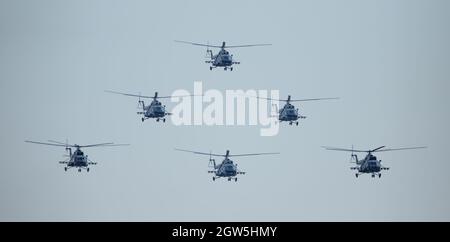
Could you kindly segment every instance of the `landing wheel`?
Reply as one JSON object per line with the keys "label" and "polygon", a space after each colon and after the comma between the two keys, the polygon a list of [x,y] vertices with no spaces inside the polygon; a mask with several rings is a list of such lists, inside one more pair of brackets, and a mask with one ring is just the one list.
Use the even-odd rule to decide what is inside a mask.
{"label": "landing wheel", "polygon": [[375,174],[372,174],[372,178],[376,177],[375,176]]}
{"label": "landing wheel", "polygon": [[232,68],[231,66],[230,71],[233,71],[233,67]]}
{"label": "landing wheel", "polygon": [[80,169],[79,167],[78,172],[81,172],[81,168]]}
{"label": "landing wheel", "polygon": [[300,125],[299,124],[299,122],[296,122],[296,126]]}
{"label": "landing wheel", "polygon": [[215,181],[215,177],[211,178],[214,180],[212,181]]}
{"label": "landing wheel", "polygon": [[144,118],[140,119],[143,121],[141,122],[144,122]]}
{"label": "landing wheel", "polygon": [[211,72],[213,68],[214,67],[210,67]]}
{"label": "landing wheel", "polygon": [[235,182],[237,182],[237,178],[235,178]]}
{"label": "landing wheel", "polygon": [[227,67],[225,67],[224,69],[226,72],[227,68]]}
{"label": "landing wheel", "polygon": [[231,181],[231,178],[228,178],[228,181]]}
{"label": "landing wheel", "polygon": [[64,167],[64,170],[67,171],[67,167]]}
{"label": "landing wheel", "polygon": [[381,178],[381,174],[382,173],[378,174],[378,177]]}
{"label": "landing wheel", "polygon": [[294,123],[290,122],[289,121],[289,125],[292,125]]}
{"label": "landing wheel", "polygon": [[359,175],[358,174],[357,172],[355,175],[357,179]]}
{"label": "landing wheel", "polygon": [[156,121],[159,122],[160,120],[158,117]]}
{"label": "landing wheel", "polygon": [[89,170],[91,169],[87,168],[87,172],[89,172]]}
{"label": "landing wheel", "polygon": [[163,120],[164,124],[166,121],[165,117]]}

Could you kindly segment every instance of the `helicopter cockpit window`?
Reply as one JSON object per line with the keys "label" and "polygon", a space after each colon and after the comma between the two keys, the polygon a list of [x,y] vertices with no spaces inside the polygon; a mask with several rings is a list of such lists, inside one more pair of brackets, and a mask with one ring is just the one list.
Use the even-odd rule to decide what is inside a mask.
{"label": "helicopter cockpit window", "polygon": [[370,159],[371,160],[376,160],[376,157],[375,156],[371,156]]}

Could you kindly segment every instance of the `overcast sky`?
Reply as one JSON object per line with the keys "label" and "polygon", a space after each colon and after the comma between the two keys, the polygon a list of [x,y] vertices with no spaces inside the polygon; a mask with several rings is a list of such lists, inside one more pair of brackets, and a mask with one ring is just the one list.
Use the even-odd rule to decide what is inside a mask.
{"label": "overcast sky", "polygon": [[[206,1],[20,0],[0,0],[0,163],[0,221],[101,221],[106,220],[179,221],[367,221],[450,221],[450,163],[446,152],[449,147],[450,33],[450,2],[445,0],[402,0],[220,1]],[[105,89],[151,95],[156,91],[161,95],[169,95],[178,88],[193,91],[195,81],[202,81],[204,90],[280,90],[280,97],[306,98],[339,96],[340,100],[300,103],[301,114],[307,116],[298,127],[283,124],[277,137],[260,137],[259,126],[224,127],[220,126],[175,126],[171,122],[161,123],[150,120],[142,123],[136,113],[137,99],[105,93]],[[380,179],[367,176],[355,178],[349,154],[323,150],[322,145],[350,148],[352,144],[361,150],[385,145],[390,148],[426,145],[429,149],[380,153],[384,166],[392,167]],[[65,149],[24,143],[26,139],[42,141],[49,139],[64,141],[67,137],[71,143],[85,144],[103,142],[130,143],[128,147],[94,148],[84,150],[97,164],[90,172],[64,171],[60,161]],[[282,152],[278,156],[245,157],[233,159],[246,174],[237,182],[213,181],[207,172],[208,157],[173,151],[175,147],[223,154],[227,148],[233,153]],[[215,44],[225,41],[230,45],[268,43],[273,46],[230,50],[241,64],[232,71],[212,70],[204,62],[205,48],[175,43],[175,39]],[[176,105],[165,100],[169,111]]]}

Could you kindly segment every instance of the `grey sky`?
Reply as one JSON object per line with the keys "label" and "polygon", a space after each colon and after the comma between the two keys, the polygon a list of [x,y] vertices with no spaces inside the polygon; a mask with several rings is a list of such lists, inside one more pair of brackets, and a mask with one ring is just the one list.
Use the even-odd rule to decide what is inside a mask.
{"label": "grey sky", "polygon": [[[445,0],[301,1],[189,1],[50,1],[0,0],[0,104],[1,108],[0,135],[0,220],[73,220],[216,221],[393,220],[450,220],[449,160],[447,156],[450,116],[449,108],[450,44],[450,2]],[[170,94],[177,89],[192,90],[194,81],[203,81],[203,89],[279,89],[281,96],[292,95],[296,98],[339,96],[341,100],[305,103],[300,108],[307,117],[298,127],[282,125],[278,137],[259,137],[259,127],[204,127],[163,125],[150,120],[142,123],[136,113],[136,99],[104,93],[105,89],[132,92]],[[392,169],[384,173],[381,180],[366,176],[356,179],[350,168],[349,154],[322,150],[321,145],[349,147],[353,144],[358,148],[393,147],[428,145],[427,150],[387,152],[378,156]],[[62,159],[63,149],[26,144],[25,139],[41,140],[66,138],[75,143],[91,143],[108,141],[132,144],[128,147],[85,149],[91,159],[100,163],[89,173],[65,172],[57,161]],[[174,147],[221,153],[228,149],[236,153],[267,152],[279,151],[282,155],[235,159],[241,169],[248,173],[237,182],[213,181],[207,171],[208,158],[174,151]],[[201,42],[239,44],[270,43],[274,46],[233,50],[234,57],[242,63],[232,72],[211,71],[204,62],[205,48],[173,43],[174,39]]]}

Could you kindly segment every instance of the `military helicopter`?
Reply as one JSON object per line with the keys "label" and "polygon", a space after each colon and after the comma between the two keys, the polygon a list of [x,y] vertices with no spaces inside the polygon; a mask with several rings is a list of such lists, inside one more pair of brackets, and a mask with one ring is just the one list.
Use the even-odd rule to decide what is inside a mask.
{"label": "military helicopter", "polygon": [[[277,116],[279,121],[281,122],[286,121],[284,122],[289,122],[289,125],[292,125],[294,122],[298,127],[299,123],[298,120],[301,119],[305,119],[306,117],[299,114],[299,110],[298,108],[296,109],[294,105],[291,104],[291,102],[300,102],[311,101],[324,100],[339,99],[338,97],[326,98],[320,98],[304,99],[292,100],[290,95],[289,94],[287,100],[258,97],[257,98],[270,100],[287,102],[286,103],[281,110],[277,110],[278,116]],[[275,107],[277,108],[276,104]]]}
{"label": "military helicopter", "polygon": [[[237,182],[237,175],[244,175],[246,172],[241,171],[237,168],[237,164],[234,164],[232,160],[228,157],[234,157],[253,156],[262,155],[281,154],[279,153],[263,153],[243,154],[231,155],[229,150],[227,150],[225,155],[220,154],[206,153],[188,150],[180,149],[174,149],[180,151],[203,155],[210,155],[208,166],[213,169],[207,172],[214,174],[213,179],[214,182],[218,178],[227,178],[229,182],[233,179]],[[212,159],[213,156],[218,157],[225,157],[221,164],[216,165],[215,159]]]}
{"label": "military helicopter", "polygon": [[[78,172],[81,172],[82,169],[86,169],[87,172],[89,172],[89,165],[96,165],[97,163],[90,160],[87,155],[85,155],[81,148],[98,147],[103,147],[120,146],[129,145],[127,144],[101,143],[97,144],[85,145],[71,144],[59,142],[58,141],[48,140],[49,143],[43,142],[30,141],[26,140],[25,142],[29,143],[45,145],[54,146],[65,147],[65,149],[69,154],[65,156],[69,158],[63,161],[59,161],[60,164],[65,164],[64,170],[66,171],[72,168],[78,168]],[[75,150],[72,154],[72,148],[75,148]]]}
{"label": "military helicopter", "polygon": [[[226,49],[227,48],[236,48],[247,47],[264,46],[268,46],[272,44],[262,44],[242,45],[226,46],[226,42],[222,42],[221,46],[216,45],[202,44],[184,41],[175,40],[175,42],[207,47],[207,58],[211,59],[204,62],[211,64],[210,69],[211,70],[214,68],[220,67],[224,67],[224,70],[230,69],[230,71],[233,71],[233,65],[236,64],[240,64],[240,62],[233,61],[233,55],[229,53]],[[215,56],[212,51],[212,50],[209,49],[210,47],[215,48],[220,48],[220,50]]]}
{"label": "military helicopter", "polygon": [[[161,119],[164,123],[166,120],[165,116],[170,115],[172,114],[168,112],[166,112],[166,106],[161,103],[157,98],[161,99],[175,97],[186,97],[184,96],[158,96],[158,92],[155,92],[154,96],[148,96],[133,94],[124,93],[106,90],[104,91],[107,92],[115,94],[121,94],[121,95],[137,97],[139,98],[138,103],[138,108],[142,108],[142,111],[136,113],[144,116],[141,119],[143,123],[146,119],[153,118],[154,118],[158,123]],[[149,98],[153,99],[150,105],[146,106],[144,102],[141,98]],[[189,96],[194,96],[192,95],[186,95]]]}
{"label": "military helicopter", "polygon": [[[381,146],[375,149],[369,150],[360,150],[350,149],[346,149],[330,147],[325,147],[326,146],[322,147],[328,150],[343,151],[351,152],[350,162],[351,161],[355,160],[356,166],[350,169],[358,171],[355,175],[357,178],[361,174],[371,174],[373,179],[377,174],[380,179],[381,177],[381,170],[389,170],[389,167],[385,167],[381,165],[381,160],[377,160],[379,159],[371,153],[379,152],[394,151],[402,150],[419,149],[428,148],[423,146],[421,147],[396,148],[394,149],[385,149],[384,150],[385,146]],[[367,153],[366,157],[358,161],[358,156],[353,152]]]}

